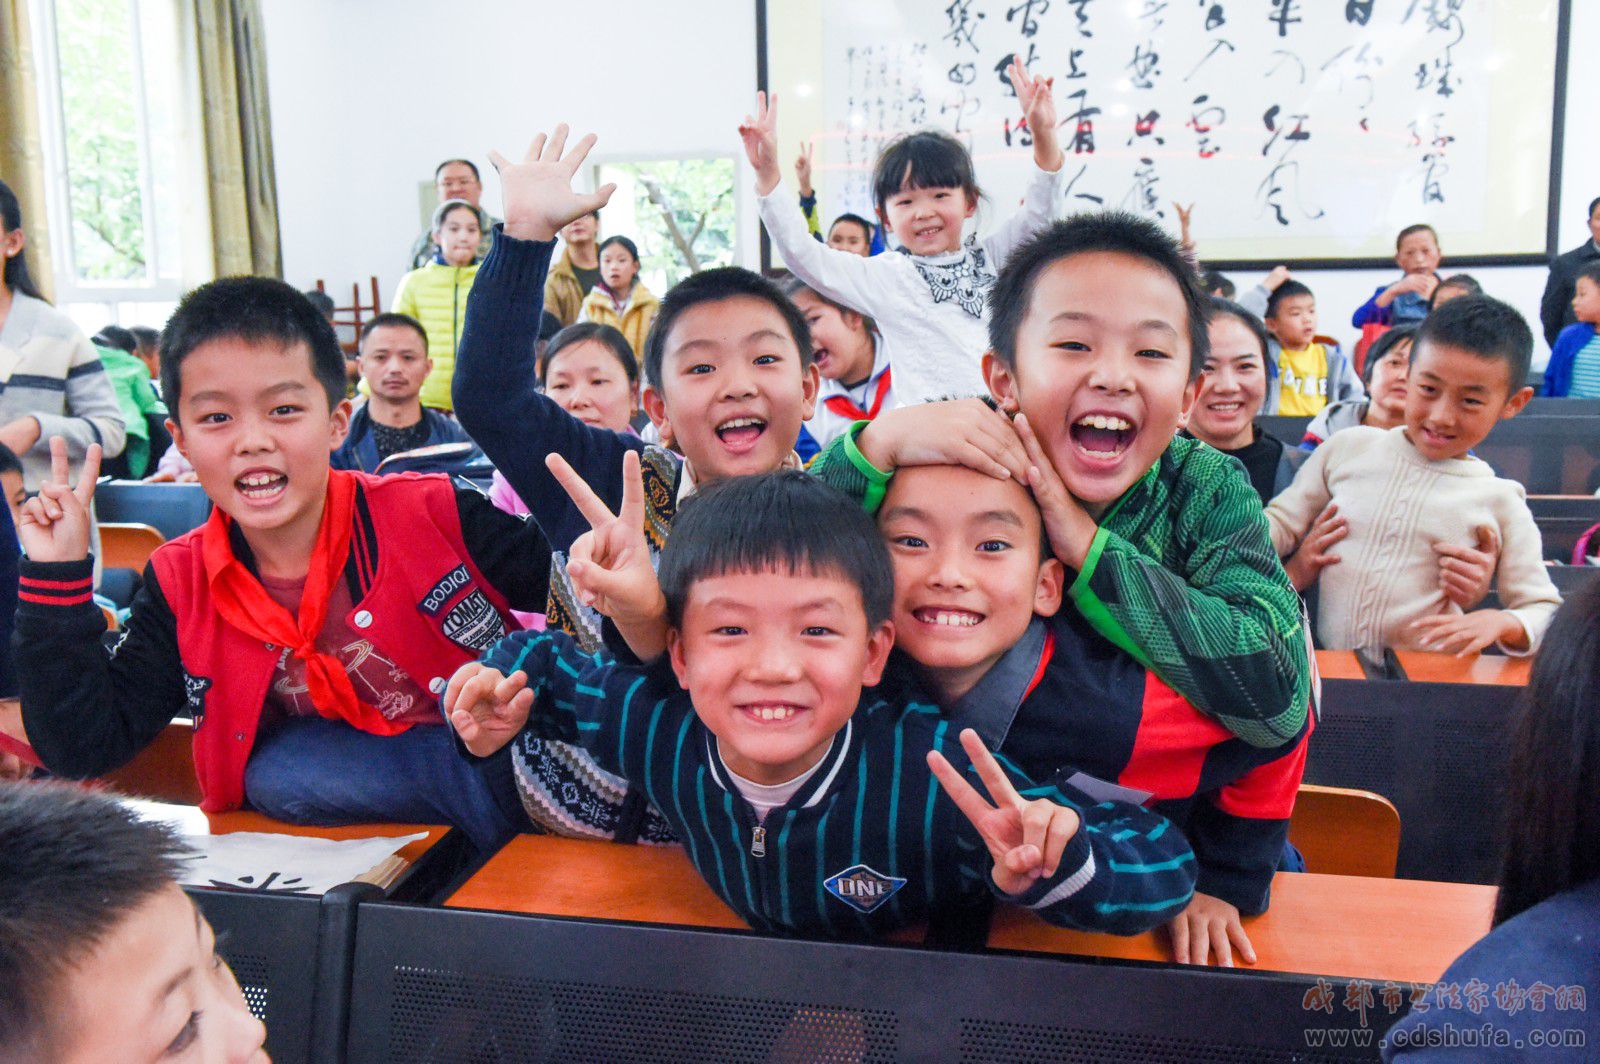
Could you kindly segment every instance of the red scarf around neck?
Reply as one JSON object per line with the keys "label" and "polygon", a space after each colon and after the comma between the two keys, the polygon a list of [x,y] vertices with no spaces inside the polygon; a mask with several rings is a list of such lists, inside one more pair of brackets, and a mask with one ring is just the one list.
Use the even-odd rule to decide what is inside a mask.
{"label": "red scarf around neck", "polygon": [[847,395],[832,395],[824,398],[824,405],[835,414],[855,421],[875,419],[880,411],[891,384],[891,375],[892,367],[887,367],[879,377],[870,408],[863,410]]}
{"label": "red scarf around neck", "polygon": [[202,555],[212,600],[221,618],[250,637],[287,648],[306,664],[309,694],[318,713],[324,718],[344,721],[364,732],[387,736],[406,731],[411,725],[392,721],[359,699],[343,664],[336,656],[317,650],[315,642],[324,625],[331,592],[342,575],[349,551],[357,478],[347,471],[331,470],[325,504],[301,598],[298,619],[272,598],[251,571],[234,555],[229,536],[230,518],[216,506],[202,532]]}

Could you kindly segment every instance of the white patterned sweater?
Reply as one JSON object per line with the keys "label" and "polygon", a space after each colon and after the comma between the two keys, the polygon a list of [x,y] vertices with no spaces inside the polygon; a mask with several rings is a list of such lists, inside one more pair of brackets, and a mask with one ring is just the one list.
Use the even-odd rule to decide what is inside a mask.
{"label": "white patterned sweater", "polygon": [[1062,197],[1062,172],[1035,171],[1020,209],[982,240],[971,236],[957,251],[937,256],[917,256],[901,251],[865,257],[827,247],[812,237],[796,198],[780,184],[768,195],[757,199],[760,215],[784,263],[798,277],[821,294],[874,319],[894,353],[893,378],[896,405],[904,406],[946,397],[987,394],[980,367],[982,355],[988,347],[988,295],[1000,268],[1019,245],[1055,220]]}
{"label": "white patterned sweater", "polygon": [[1404,426],[1386,430],[1359,425],[1333,434],[1313,452],[1290,487],[1273,499],[1266,510],[1273,544],[1280,556],[1288,556],[1329,502],[1335,503],[1349,524],[1349,535],[1332,551],[1342,560],[1323,570],[1319,580],[1317,634],[1326,649],[1424,649],[1408,625],[1423,616],[1462,612],[1441,593],[1435,542],[1474,546],[1479,525],[1495,527],[1503,545],[1495,579],[1502,606],[1517,618],[1529,634],[1530,652],[1536,649],[1561,599],[1543,562],[1542,540],[1520,484],[1497,477],[1487,463],[1473,456],[1436,461],[1425,459],[1406,438]]}

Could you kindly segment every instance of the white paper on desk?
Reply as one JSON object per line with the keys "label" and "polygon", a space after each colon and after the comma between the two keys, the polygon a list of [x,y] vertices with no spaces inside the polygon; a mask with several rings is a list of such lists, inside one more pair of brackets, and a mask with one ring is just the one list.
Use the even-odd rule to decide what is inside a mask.
{"label": "white paper on desk", "polygon": [[179,879],[184,885],[233,888],[275,894],[319,894],[368,872],[412,842],[426,838],[426,833],[348,840],[337,840],[267,833],[237,832],[223,835],[186,835],[184,840],[198,855],[189,861]]}
{"label": "white paper on desk", "polygon": [[1068,779],[1067,783],[1081,791],[1097,802],[1122,801],[1137,805],[1142,805],[1153,796],[1151,792],[1125,787],[1079,771]]}

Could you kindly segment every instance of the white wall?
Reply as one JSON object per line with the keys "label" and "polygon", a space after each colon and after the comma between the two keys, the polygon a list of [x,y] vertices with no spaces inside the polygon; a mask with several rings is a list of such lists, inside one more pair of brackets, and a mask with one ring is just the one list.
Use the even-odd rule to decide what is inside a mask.
{"label": "white wall", "polygon": [[[303,288],[324,277],[337,299],[376,273],[385,303],[391,298],[420,225],[417,189],[443,157],[473,158],[485,177],[484,206],[499,216],[499,190],[487,152],[520,158],[534,134],[562,122],[600,136],[592,159],[739,154],[737,124],[752,104],[755,83],[754,0],[697,0],[669,3],[623,0],[597,5],[541,0],[263,0],[285,279]],[[747,173],[739,183],[743,262],[756,261],[754,210]]]}
{"label": "white wall", "polygon": [[[417,188],[441,158],[463,154],[476,160],[486,176],[485,204],[498,214],[498,189],[486,156],[490,148],[519,155],[533,134],[563,121],[601,136],[594,158],[722,154],[739,155],[741,262],[755,266],[757,243],[750,174],[737,140],[736,125],[750,107],[754,82],[754,0],[615,0],[601,8],[548,0],[263,0],[286,278],[303,287],[325,277],[336,294],[377,273],[387,302],[405,268],[409,244],[419,230]],[[1587,58],[1600,53],[1600,4],[1573,3],[1559,246],[1568,250],[1586,237],[1584,209],[1600,192],[1600,138],[1594,133],[1588,103],[1600,99],[1600,66]],[[1324,332],[1353,341],[1348,315],[1394,272],[1331,270],[1300,275],[1317,294]],[[1547,271],[1538,266],[1471,270],[1490,292],[1523,309],[1538,335],[1537,309]],[[1242,288],[1260,275],[1236,273]]]}

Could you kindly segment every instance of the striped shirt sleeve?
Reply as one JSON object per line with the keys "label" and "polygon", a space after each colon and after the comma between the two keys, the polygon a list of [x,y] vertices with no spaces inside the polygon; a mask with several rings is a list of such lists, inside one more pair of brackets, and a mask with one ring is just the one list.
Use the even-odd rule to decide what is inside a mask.
{"label": "striped shirt sleeve", "polygon": [[[1004,895],[993,883],[990,853],[969,820],[951,802],[950,814],[959,838],[958,850],[982,865],[964,870],[969,875],[980,875],[994,893],[1011,902],[1034,910],[1049,923],[1081,930],[1131,935],[1160,926],[1180,913],[1192,897],[1197,874],[1195,856],[1183,834],[1163,816],[1127,802],[1096,802],[1074,788],[1036,785],[1001,756],[998,760],[1024,800],[1046,799],[1075,810],[1081,825],[1064,850],[1054,875],[1042,878],[1020,896]],[[987,793],[972,764],[951,744],[941,749],[981,793]]]}

